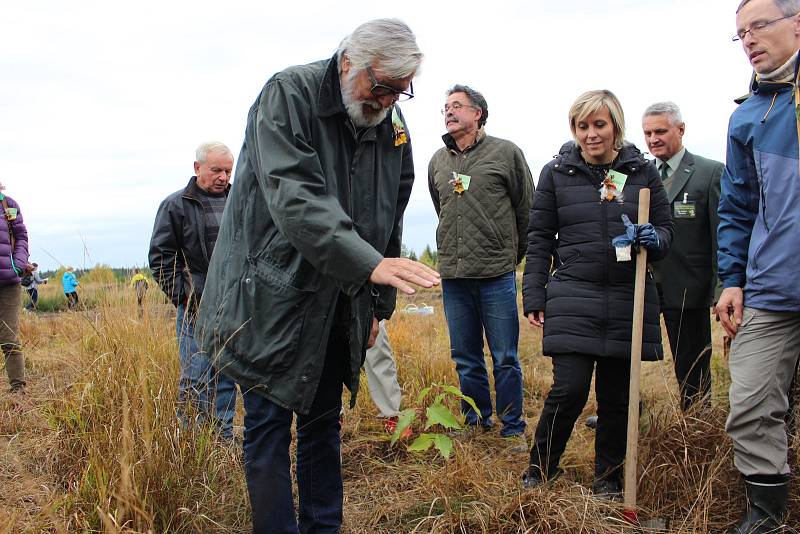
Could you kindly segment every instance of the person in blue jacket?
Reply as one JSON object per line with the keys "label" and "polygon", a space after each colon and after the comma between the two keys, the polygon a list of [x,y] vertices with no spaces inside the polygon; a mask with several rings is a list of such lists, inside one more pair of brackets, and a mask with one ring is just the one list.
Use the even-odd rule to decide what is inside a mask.
{"label": "person in blue jacket", "polygon": [[744,478],[747,504],[741,523],[730,532],[736,534],[781,531],[787,507],[789,477],[788,444],[785,420],[789,406],[788,394],[800,352],[800,269],[796,260],[800,245],[800,173],[798,167],[798,116],[795,108],[800,102],[798,86],[798,51],[800,44],[800,0],[743,0],[737,10],[735,42],[739,40],[756,74],[752,96],[733,112],[729,124],[726,168],[721,181],[721,198],[719,207],[718,252],[719,275],[724,288],[715,310],[728,335],[733,339],[729,361],[731,384],[729,393],[730,413],[725,427],[733,442],[735,465]]}
{"label": "person in blue jacket", "polygon": [[73,267],[67,266],[62,278],[62,285],[64,293],[67,299],[68,307],[70,310],[74,310],[77,306],[79,301],[76,288],[80,285],[74,273]]}

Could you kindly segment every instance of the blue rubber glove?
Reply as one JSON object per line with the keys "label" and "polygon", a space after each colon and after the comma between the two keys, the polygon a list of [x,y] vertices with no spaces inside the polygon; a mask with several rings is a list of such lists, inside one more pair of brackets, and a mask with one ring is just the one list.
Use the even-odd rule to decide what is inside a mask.
{"label": "blue rubber glove", "polygon": [[625,237],[630,241],[634,251],[638,252],[638,247],[642,246],[649,250],[657,250],[659,246],[659,240],[657,232],[651,223],[641,224],[635,224],[631,222],[627,214],[622,214],[621,218],[626,230],[625,236],[618,237]]}
{"label": "blue rubber glove", "polygon": [[636,239],[638,244],[649,250],[657,250],[659,247],[659,238],[654,226],[650,223],[645,223],[647,224],[635,225],[636,231]]}

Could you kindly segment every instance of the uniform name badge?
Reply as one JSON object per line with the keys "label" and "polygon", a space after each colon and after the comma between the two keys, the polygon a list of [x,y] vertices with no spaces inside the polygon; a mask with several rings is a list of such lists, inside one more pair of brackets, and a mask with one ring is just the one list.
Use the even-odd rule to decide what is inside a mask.
{"label": "uniform name badge", "polygon": [[696,218],[696,201],[688,201],[688,194],[684,194],[684,197],[682,201],[677,201],[673,203],[673,218],[678,219],[692,219]]}

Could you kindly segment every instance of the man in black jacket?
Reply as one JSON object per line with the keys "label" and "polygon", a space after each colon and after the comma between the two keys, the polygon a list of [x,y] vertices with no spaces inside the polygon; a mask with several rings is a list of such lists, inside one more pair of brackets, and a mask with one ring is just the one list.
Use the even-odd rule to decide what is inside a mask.
{"label": "man in black jacket", "polygon": [[696,399],[708,400],[711,389],[710,367],[711,347],[711,309],[717,284],[717,266],[716,262],[718,217],[717,212],[720,193],[720,178],[725,165],[693,154],[683,148],[682,139],[685,129],[678,106],[671,102],[660,102],[649,106],[644,112],[642,122],[643,132],[649,151],[653,155],[671,205],[671,212],[675,227],[673,242],[668,256],[654,265],[661,301],[661,308],[666,326],[681,396],[681,406],[685,411]]}
{"label": "man in black jacket", "polygon": [[210,142],[199,145],[196,152],[195,173],[186,187],[168,196],[161,204],[157,213],[150,245],[149,262],[154,277],[177,309],[176,327],[180,353],[179,417],[185,426],[191,418],[201,423],[211,419],[217,427],[220,437],[226,440],[232,439],[232,423],[235,412],[236,384],[228,377],[217,372],[207,356],[198,349],[194,334],[197,305],[201,298],[211,256],[214,249],[227,196],[234,160],[231,152],[223,143]]}

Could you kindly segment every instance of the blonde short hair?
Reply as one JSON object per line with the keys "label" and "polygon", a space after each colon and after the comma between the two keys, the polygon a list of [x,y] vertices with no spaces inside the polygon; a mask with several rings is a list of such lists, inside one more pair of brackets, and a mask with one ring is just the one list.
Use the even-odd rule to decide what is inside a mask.
{"label": "blonde short hair", "polygon": [[614,137],[614,145],[617,150],[622,147],[625,133],[625,123],[624,114],[620,103],[616,96],[609,90],[593,90],[584,93],[578,97],[572,105],[568,113],[571,133],[577,143],[576,128],[576,123],[585,119],[590,115],[597,112],[604,107],[608,109],[611,117],[615,132]]}

